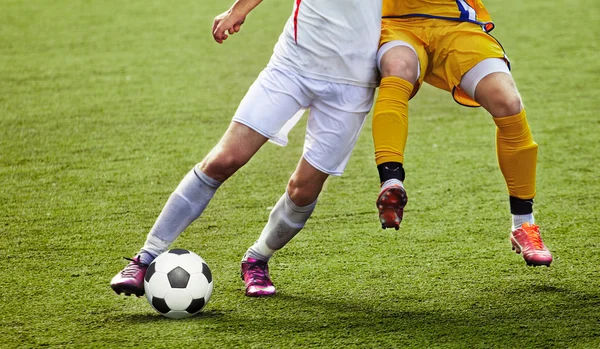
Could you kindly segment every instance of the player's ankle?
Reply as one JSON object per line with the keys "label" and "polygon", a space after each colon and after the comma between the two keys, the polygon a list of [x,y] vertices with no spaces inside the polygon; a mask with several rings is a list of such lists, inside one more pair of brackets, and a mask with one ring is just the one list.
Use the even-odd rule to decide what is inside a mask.
{"label": "player's ankle", "polygon": [[148,265],[157,257],[155,256],[149,252],[144,250],[141,250],[138,254],[140,263]]}
{"label": "player's ankle", "polygon": [[385,188],[389,187],[393,185],[398,185],[403,188],[404,188],[403,182],[397,179],[389,179],[381,184],[381,188]]}
{"label": "player's ankle", "polygon": [[528,213],[530,214],[513,214],[512,217],[512,228],[513,232],[516,229],[520,228],[524,223],[528,223],[532,225],[536,223],[535,222],[534,217],[532,213]]}
{"label": "player's ankle", "polygon": [[242,259],[242,262],[246,262],[250,258],[256,260],[258,260],[268,262],[270,258],[272,255],[272,253],[261,253],[255,248],[256,244],[255,245],[249,248],[244,255]]}
{"label": "player's ankle", "polygon": [[395,179],[400,181],[400,182],[404,181],[405,177],[405,172],[402,163],[398,162],[386,162],[377,166],[378,171],[380,179],[380,183],[384,183],[391,179]]}

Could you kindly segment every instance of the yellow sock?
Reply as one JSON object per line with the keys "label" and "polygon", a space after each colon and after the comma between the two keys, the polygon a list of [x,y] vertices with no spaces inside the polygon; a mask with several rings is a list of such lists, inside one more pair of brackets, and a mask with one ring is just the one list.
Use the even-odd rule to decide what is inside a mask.
{"label": "yellow sock", "polygon": [[408,101],[413,89],[413,84],[403,79],[396,77],[386,77],[382,79],[377,99],[375,105],[372,126],[372,132],[375,149],[375,156],[377,165],[387,162],[404,162],[404,154],[408,133]]}
{"label": "yellow sock", "polygon": [[518,114],[506,117],[493,118],[497,126],[496,139],[496,146],[499,165],[508,187],[509,195],[521,199],[533,199],[536,193],[535,183],[536,179],[536,172],[537,152],[538,146],[533,140],[529,126],[527,122],[525,110],[523,110]]}

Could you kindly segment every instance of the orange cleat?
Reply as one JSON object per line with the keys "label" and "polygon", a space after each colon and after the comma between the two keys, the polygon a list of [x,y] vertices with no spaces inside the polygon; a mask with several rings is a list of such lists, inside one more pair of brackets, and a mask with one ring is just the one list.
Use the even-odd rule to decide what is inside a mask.
{"label": "orange cleat", "polygon": [[542,241],[538,226],[527,223],[525,223],[520,227],[511,232],[510,238],[512,245],[512,249],[518,254],[522,254],[524,259],[529,266],[533,266],[544,265],[549,266],[553,260],[552,255],[548,249],[547,249]]}

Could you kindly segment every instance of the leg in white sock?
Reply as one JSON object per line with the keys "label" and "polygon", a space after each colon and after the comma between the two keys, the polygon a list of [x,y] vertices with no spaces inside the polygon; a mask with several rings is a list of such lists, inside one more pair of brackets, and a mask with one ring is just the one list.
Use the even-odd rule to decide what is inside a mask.
{"label": "leg in white sock", "polygon": [[143,260],[152,260],[159,254],[167,250],[174,240],[196,219],[200,216],[214,195],[219,186],[247,162],[260,148],[266,142],[267,138],[248,127],[236,122],[232,122],[220,141],[203,160],[190,171],[172,194],[148,235],[146,242],[141,252]]}
{"label": "leg in white sock", "polygon": [[176,189],[171,195],[147,237],[145,244],[140,253],[143,263],[153,260],[159,254],[166,251],[176,238],[195,220],[200,216],[214,195],[221,183],[209,177],[201,171],[194,167],[184,178]]}
{"label": "leg in white sock", "polygon": [[243,259],[252,258],[267,261],[278,250],[282,248],[301,230],[312,213],[317,203],[317,200],[307,206],[297,207],[286,192],[277,203],[271,212],[269,219],[260,236],[253,246],[249,247]]}

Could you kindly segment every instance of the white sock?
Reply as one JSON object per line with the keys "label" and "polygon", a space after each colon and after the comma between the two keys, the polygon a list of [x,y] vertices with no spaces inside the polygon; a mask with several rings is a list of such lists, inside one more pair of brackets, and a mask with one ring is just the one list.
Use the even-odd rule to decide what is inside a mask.
{"label": "white sock", "polygon": [[161,253],[166,251],[176,238],[195,220],[200,216],[214,195],[221,183],[209,177],[201,171],[194,167],[183,179],[173,193],[172,193],[148,235],[141,254],[143,259],[153,259]]}
{"label": "white sock", "polygon": [[520,215],[512,215],[512,229],[513,231],[521,227],[523,223],[535,224],[533,213],[530,214]]}
{"label": "white sock", "polygon": [[140,251],[138,255],[140,256],[140,262],[148,265],[160,254],[168,249],[172,242],[164,241],[154,236],[148,234],[147,238],[143,247]]}
{"label": "white sock", "polygon": [[400,185],[403,189],[404,187],[403,182],[398,179],[393,178],[386,181],[381,185],[381,188],[382,190],[389,187],[390,186],[395,184]]}
{"label": "white sock", "polygon": [[252,258],[268,261],[275,252],[283,247],[302,229],[312,213],[317,203],[316,199],[313,203],[303,207],[296,206],[286,192],[279,200],[271,212],[268,221],[259,238],[247,251],[243,259]]}

